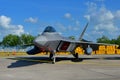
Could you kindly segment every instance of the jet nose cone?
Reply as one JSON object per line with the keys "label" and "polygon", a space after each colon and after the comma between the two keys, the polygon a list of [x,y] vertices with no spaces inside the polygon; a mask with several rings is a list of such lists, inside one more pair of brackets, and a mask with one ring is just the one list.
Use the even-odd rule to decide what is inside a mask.
{"label": "jet nose cone", "polygon": [[34,48],[28,51],[27,50],[27,54],[32,55],[36,54],[40,52],[39,48],[35,46]]}

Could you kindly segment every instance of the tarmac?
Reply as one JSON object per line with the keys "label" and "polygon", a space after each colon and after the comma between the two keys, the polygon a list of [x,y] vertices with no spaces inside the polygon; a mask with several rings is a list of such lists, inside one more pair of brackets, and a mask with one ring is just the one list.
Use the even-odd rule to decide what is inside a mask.
{"label": "tarmac", "polygon": [[52,64],[50,60],[49,60],[47,56],[30,56],[12,57],[0,58],[0,80],[120,80],[120,55],[93,55],[89,56],[80,56],[81,59],[78,61],[77,62],[73,60],[72,56],[66,56],[58,57],[57,55],[57,62],[54,64]]}

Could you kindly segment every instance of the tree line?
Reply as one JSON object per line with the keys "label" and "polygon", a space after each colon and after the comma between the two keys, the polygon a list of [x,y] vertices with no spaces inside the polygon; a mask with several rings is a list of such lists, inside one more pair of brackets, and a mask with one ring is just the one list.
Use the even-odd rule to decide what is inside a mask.
{"label": "tree line", "polygon": [[35,37],[29,34],[22,34],[21,36],[10,34],[6,36],[5,36],[2,41],[3,42],[0,42],[1,45],[7,47],[21,46],[26,45],[31,45],[32,44],[34,39],[35,39]]}
{"label": "tree line", "polygon": [[[29,34],[22,34],[21,36],[10,34],[6,36],[5,36],[2,41],[1,43],[0,41],[0,45],[7,47],[21,46],[28,45],[32,45],[33,41],[35,38],[36,37]],[[99,43],[105,43],[116,44],[120,45],[120,36],[119,36],[115,39],[110,39],[106,36],[103,35],[103,36],[97,39],[96,41]],[[69,38],[74,40],[76,38],[74,36],[70,36]]]}
{"label": "tree line", "polygon": [[100,43],[104,43],[115,44],[120,45],[120,35],[115,39],[110,39],[106,36],[103,35],[102,37],[97,39],[97,42]]}

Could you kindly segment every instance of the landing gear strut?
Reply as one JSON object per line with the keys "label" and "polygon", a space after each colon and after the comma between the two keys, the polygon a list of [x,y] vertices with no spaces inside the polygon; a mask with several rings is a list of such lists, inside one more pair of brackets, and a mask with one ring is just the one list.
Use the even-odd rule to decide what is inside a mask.
{"label": "landing gear strut", "polygon": [[56,50],[55,50],[51,52],[49,57],[52,61],[52,62],[54,65],[56,61],[55,52],[56,54]]}
{"label": "landing gear strut", "polygon": [[72,55],[76,58],[74,59],[79,59],[78,53],[76,53]]}
{"label": "landing gear strut", "polygon": [[84,59],[79,59],[79,57],[78,53],[74,53],[73,56],[75,57],[73,61],[75,62],[79,62],[83,60]]}
{"label": "landing gear strut", "polygon": [[51,60],[53,57],[53,53],[51,51],[49,57]]}

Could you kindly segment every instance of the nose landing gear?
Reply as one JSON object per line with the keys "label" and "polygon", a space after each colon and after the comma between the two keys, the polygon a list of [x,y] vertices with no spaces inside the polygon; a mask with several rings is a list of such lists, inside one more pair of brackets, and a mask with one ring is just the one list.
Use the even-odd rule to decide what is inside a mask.
{"label": "nose landing gear", "polygon": [[51,50],[49,57],[52,61],[52,64],[55,64],[56,60],[56,55],[55,57],[56,50],[52,51]]}

